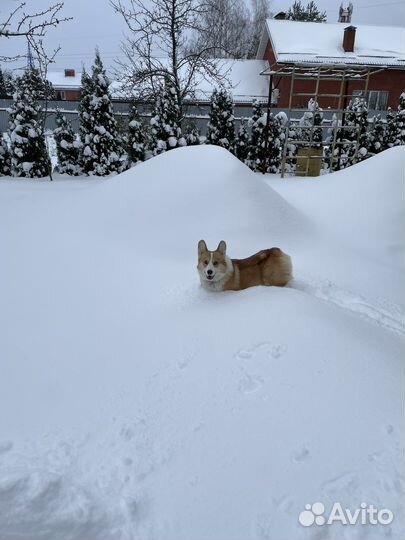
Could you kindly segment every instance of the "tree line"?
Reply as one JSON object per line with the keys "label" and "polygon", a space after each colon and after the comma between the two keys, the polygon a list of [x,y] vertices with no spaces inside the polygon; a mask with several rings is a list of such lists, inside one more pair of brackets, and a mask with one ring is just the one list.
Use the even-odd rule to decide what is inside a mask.
{"label": "tree line", "polygon": [[[302,118],[288,121],[286,113],[268,113],[258,101],[253,102],[251,116],[235,121],[232,95],[223,88],[216,88],[212,93],[206,136],[202,136],[195,126],[187,123],[180,109],[175,89],[170,78],[165,78],[155,99],[150,121],[142,121],[134,103],[125,126],[117,125],[109,88],[110,82],[97,51],[91,74],[83,70],[81,99],[79,105],[80,132],[76,134],[63,112],[58,111],[56,117],[57,126],[53,133],[56,144],[59,173],[71,175],[104,176],[124,171],[131,166],[172,149],[189,145],[214,144],[227,149],[254,171],[278,173],[284,158],[287,171],[294,172],[296,157],[300,147],[324,147],[323,166],[337,171],[393,146],[405,144],[405,92],[401,96],[397,111],[388,110],[386,122],[377,115],[370,122],[365,100],[359,97],[352,100],[346,108],[343,122],[334,117],[330,124],[325,124],[322,110],[312,98]],[[52,176],[52,171],[45,133],[45,119],[40,101],[51,91],[36,69],[27,70],[12,85],[13,102],[9,110],[9,127],[7,139],[0,137],[0,175],[30,178]]]}

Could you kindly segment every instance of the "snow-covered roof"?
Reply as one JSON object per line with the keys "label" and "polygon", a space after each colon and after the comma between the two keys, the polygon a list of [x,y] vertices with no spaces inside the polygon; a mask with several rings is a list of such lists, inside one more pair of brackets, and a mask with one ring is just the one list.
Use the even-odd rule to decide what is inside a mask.
{"label": "snow-covered roof", "polygon": [[[265,103],[268,98],[268,78],[259,74],[268,67],[268,61],[257,59],[242,60],[226,59],[219,59],[218,62],[224,75],[225,79],[223,83],[232,94],[235,103],[250,103],[255,99]],[[210,80],[200,77],[197,81],[197,85],[195,93],[197,102],[205,102],[210,100],[212,92],[219,85],[216,81]],[[120,83],[114,80],[111,85],[111,92],[115,98],[126,97],[127,93],[122,91]]]}
{"label": "snow-covered roof", "polygon": [[316,23],[268,19],[266,25],[258,51],[258,58],[263,58],[268,39],[270,38],[277,63],[320,64],[345,64],[399,67],[405,68],[405,28],[395,26],[391,27],[385,26],[355,25],[356,29],[354,52],[344,52],[343,47],[343,39],[344,29],[350,25],[346,23]]}
{"label": "snow-covered roof", "polygon": [[76,71],[74,76],[66,76],[64,71],[58,72],[52,71],[47,73],[47,78],[52,85],[56,89],[72,89],[72,90],[81,88],[81,71]]}
{"label": "snow-covered roof", "polygon": [[[253,59],[245,60],[222,59],[219,61],[229,83],[224,85],[232,92],[234,103],[250,102],[254,99],[261,101],[267,101],[268,97],[268,78],[259,74],[268,67],[268,62],[264,60]],[[208,81],[203,79],[198,82],[196,94],[197,100],[209,100],[214,89],[218,85],[213,81]]]}

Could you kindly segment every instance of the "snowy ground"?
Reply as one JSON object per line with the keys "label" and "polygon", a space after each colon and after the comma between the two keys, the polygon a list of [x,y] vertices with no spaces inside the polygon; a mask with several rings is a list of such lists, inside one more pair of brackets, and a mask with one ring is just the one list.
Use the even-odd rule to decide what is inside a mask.
{"label": "snowy ground", "polygon": [[[0,359],[0,540],[302,540],[371,540],[404,538],[405,481],[403,455],[404,439],[404,160],[403,149],[395,148],[344,171],[317,179],[273,180],[255,175],[223,149],[207,146],[173,150],[111,179],[0,180]],[[211,248],[225,238],[231,257],[241,257],[277,244],[293,257],[296,279],[289,288],[255,288],[237,293],[212,294],[200,288],[196,271],[196,244],[203,237]],[[390,525],[340,525],[302,527],[297,520],[306,503],[319,501],[329,508],[335,501],[354,510],[363,502],[392,510],[396,517]]]}

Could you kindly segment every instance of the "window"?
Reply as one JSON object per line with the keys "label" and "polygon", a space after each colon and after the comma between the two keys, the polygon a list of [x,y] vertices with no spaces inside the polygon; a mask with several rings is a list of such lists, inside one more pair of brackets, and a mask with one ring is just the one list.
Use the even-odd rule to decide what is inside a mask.
{"label": "window", "polygon": [[386,110],[388,101],[388,91],[379,91],[371,90],[366,92],[359,90],[353,90],[353,97],[361,97],[365,98],[367,105],[369,110]]}
{"label": "window", "polygon": [[57,91],[56,96],[58,100],[66,100],[66,96],[65,91]]}

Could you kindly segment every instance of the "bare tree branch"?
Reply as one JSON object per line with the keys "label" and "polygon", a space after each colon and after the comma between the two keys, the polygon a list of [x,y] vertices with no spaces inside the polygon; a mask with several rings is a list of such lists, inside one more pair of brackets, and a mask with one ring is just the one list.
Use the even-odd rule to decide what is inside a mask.
{"label": "bare tree branch", "polygon": [[8,16],[4,22],[0,22],[0,37],[12,38],[13,37],[26,37],[31,39],[35,37],[43,37],[48,29],[56,26],[62,22],[72,20],[72,17],[60,17],[60,13],[64,5],[64,2],[59,2],[42,11],[34,13],[29,13],[25,12],[26,2],[21,2]]}
{"label": "bare tree branch", "polygon": [[128,28],[129,32],[121,48],[126,58],[125,62],[117,62],[119,77],[123,88],[138,99],[152,99],[158,95],[165,81],[169,82],[175,89],[179,108],[182,115],[184,101],[194,95],[197,83],[197,76],[221,84],[228,82],[220,64],[212,58],[214,47],[210,44],[201,42],[191,49],[191,37],[193,33],[203,31],[202,23],[204,15],[209,7],[208,0],[146,0],[110,0],[111,7],[122,16]]}

